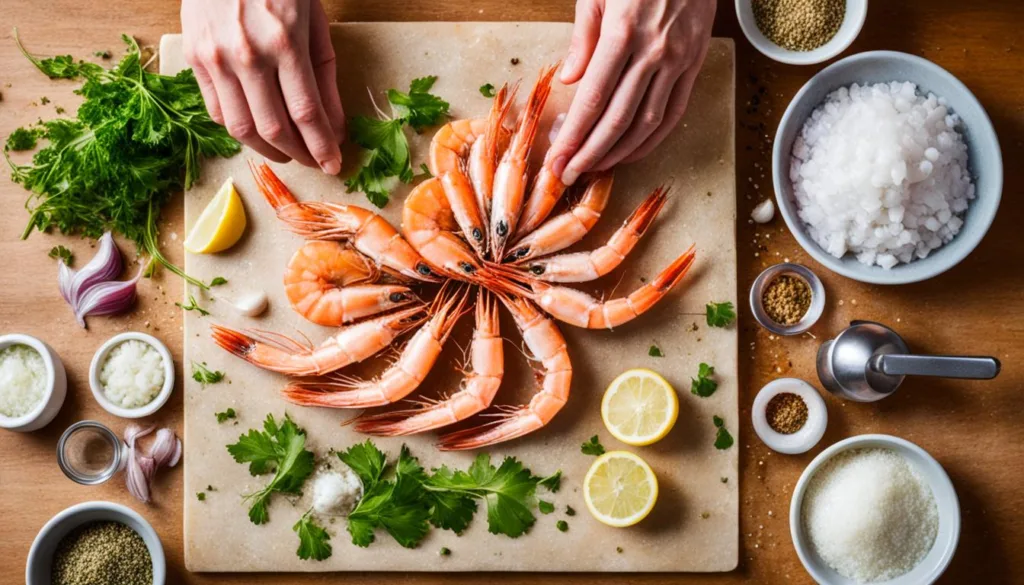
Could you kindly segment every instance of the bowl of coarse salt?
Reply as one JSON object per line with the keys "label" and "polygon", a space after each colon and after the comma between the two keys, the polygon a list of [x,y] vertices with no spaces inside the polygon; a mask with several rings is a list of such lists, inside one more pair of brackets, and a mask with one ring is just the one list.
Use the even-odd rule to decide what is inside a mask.
{"label": "bowl of coarse salt", "polygon": [[141,418],[153,414],[167,402],[173,390],[175,380],[173,360],[167,347],[155,337],[139,332],[127,332],[113,336],[97,350],[90,365],[89,380],[92,393],[97,402],[109,413],[122,418]]}
{"label": "bowl of coarse salt", "polygon": [[0,428],[22,432],[35,431],[49,424],[56,416],[64,403],[67,387],[66,371],[58,354],[46,343],[32,336],[21,334],[0,335]]}
{"label": "bowl of coarse salt", "polygon": [[814,259],[836,273],[859,281],[880,284],[900,284],[927,280],[955,266],[972,252],[991,226],[1000,202],[1003,180],[1002,158],[999,143],[990,119],[974,95],[953,75],[926,59],[898,52],[872,51],[847,57],[820,71],[793,97],[778,127],[773,150],[773,183],[780,212],[797,241]]}
{"label": "bowl of coarse salt", "polygon": [[815,457],[800,476],[793,493],[790,509],[790,528],[793,544],[804,567],[816,582],[823,585],[858,585],[864,583],[887,585],[930,585],[941,576],[953,558],[959,540],[961,519],[958,499],[952,483],[940,464],[922,448],[906,440],[889,435],[869,434],[851,437],[834,444]]}

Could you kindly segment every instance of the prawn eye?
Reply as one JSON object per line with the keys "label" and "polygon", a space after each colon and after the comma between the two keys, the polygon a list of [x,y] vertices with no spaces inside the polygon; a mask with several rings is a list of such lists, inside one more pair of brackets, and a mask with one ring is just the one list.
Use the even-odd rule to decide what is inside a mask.
{"label": "prawn eye", "polygon": [[542,275],[545,271],[545,266],[542,264],[534,264],[529,267],[530,272],[536,275]]}
{"label": "prawn eye", "polygon": [[423,263],[419,263],[415,269],[422,275],[427,276],[431,275],[431,269],[427,265]]}
{"label": "prawn eye", "polygon": [[398,292],[390,293],[389,300],[395,303],[401,302],[407,300],[407,296],[403,293]]}
{"label": "prawn eye", "polygon": [[464,272],[471,274],[475,272],[475,267],[473,267],[470,263],[466,262],[462,262],[458,265],[462,268]]}
{"label": "prawn eye", "polygon": [[471,232],[474,239],[478,241],[482,241],[483,237],[483,233],[481,229],[479,228],[473,228],[472,232]]}
{"label": "prawn eye", "polygon": [[496,227],[496,232],[499,237],[505,237],[508,233],[508,223],[504,220],[500,220]]}
{"label": "prawn eye", "polygon": [[516,258],[521,258],[526,256],[529,252],[530,248],[528,247],[523,247],[518,249],[515,253]]}

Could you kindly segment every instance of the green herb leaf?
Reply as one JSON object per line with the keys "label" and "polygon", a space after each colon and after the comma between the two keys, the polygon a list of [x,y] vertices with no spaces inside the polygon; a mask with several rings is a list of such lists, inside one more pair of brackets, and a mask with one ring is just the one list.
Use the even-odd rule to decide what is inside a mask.
{"label": "green herb leaf", "polygon": [[496,95],[495,93],[495,89],[494,84],[488,83],[483,85],[479,89],[480,93],[486,98],[492,98]]}
{"label": "green herb leaf", "polygon": [[16,128],[8,137],[5,144],[5,150],[14,151],[24,151],[34,149],[37,145],[37,140],[41,133],[38,129]]}
{"label": "green herb leaf", "polygon": [[429,92],[436,80],[436,75],[415,79],[411,83],[409,93],[403,93],[391,88],[387,94],[388,100],[394,108],[399,118],[404,119],[415,131],[420,131],[427,127],[438,124],[448,115],[449,103],[434,95]]}
{"label": "green herb leaf", "polygon": [[386,469],[386,456],[369,440],[353,445],[345,451],[336,453],[339,458],[355,472],[360,479],[366,492],[373,488],[381,479]]}
{"label": "green herb leaf", "polygon": [[576,515],[576,511],[570,506],[566,506],[566,512],[565,510],[566,515],[571,517]]}
{"label": "green herb leaf", "polygon": [[708,397],[714,394],[719,384],[709,377],[714,375],[714,368],[705,363],[700,363],[697,379],[691,378],[691,390],[692,394],[702,397]]}
{"label": "green herb leaf", "polygon": [[553,493],[557,493],[560,490],[562,473],[560,470],[555,473],[539,480],[537,485],[543,486]]}
{"label": "green herb leaf", "polygon": [[293,531],[298,535],[300,543],[296,553],[299,558],[303,560],[313,559],[319,561],[329,558],[332,554],[332,548],[329,541],[330,537],[326,530],[318,524],[312,514],[312,510],[308,510],[293,527]]}
{"label": "green herb leaf", "polygon": [[450,556],[451,552],[449,548],[445,547],[441,547],[438,553],[440,557],[441,556]]}
{"label": "green herb leaf", "polygon": [[218,383],[224,379],[225,373],[218,371],[212,371],[207,368],[205,362],[199,364],[193,361],[191,362],[192,374],[192,378],[203,385]]}
{"label": "green herb leaf", "polygon": [[656,345],[651,345],[649,349],[648,355],[651,357],[664,357],[662,350]]}
{"label": "green herb leaf", "polygon": [[64,264],[70,266],[73,260],[73,253],[67,248],[62,245],[52,247],[48,254],[49,258],[58,259],[64,262]]}
{"label": "green herb leaf", "polygon": [[395,472],[394,480],[376,481],[368,491],[364,482],[364,496],[348,518],[348,530],[355,545],[365,547],[375,540],[374,532],[377,527],[382,527],[403,547],[414,548],[425,536],[429,528],[430,509],[423,486],[425,474],[419,464],[403,446]]}
{"label": "green herb leaf", "polygon": [[555,508],[554,504],[550,502],[542,500],[538,500],[538,508],[541,513],[546,515],[554,512]]}
{"label": "green herb leaf", "polygon": [[202,502],[206,500],[206,493],[204,492],[197,492],[196,494],[197,500]]}
{"label": "green herb leaf", "polygon": [[431,178],[434,176],[427,165],[428,164],[422,163],[420,165],[420,173],[417,177],[427,178]]}
{"label": "green herb leaf", "polygon": [[220,286],[228,283],[228,281],[224,277],[218,276],[213,278],[209,284],[210,287]]}
{"label": "green herb leaf", "polygon": [[240,436],[238,442],[227,446],[228,451],[238,463],[249,463],[249,470],[252,475],[260,475],[274,471],[275,475],[263,489],[245,496],[245,500],[250,503],[249,518],[256,525],[268,522],[267,503],[274,492],[298,495],[305,480],[313,473],[314,454],[305,448],[306,438],[305,431],[299,427],[286,415],[284,420],[279,426],[273,416],[268,414],[263,431],[252,429],[246,434]]}
{"label": "green herb leaf", "polygon": [[112,55],[111,55],[110,51],[104,50],[102,51],[94,51],[93,56],[106,60],[106,59],[110,59]]}
{"label": "green herb leaf", "polygon": [[228,408],[226,411],[215,413],[216,418],[218,423],[222,423],[230,419],[236,419],[236,411],[232,408]]}
{"label": "green herb leaf", "polygon": [[594,435],[589,440],[581,445],[581,452],[586,455],[599,456],[605,454],[605,449],[599,441],[598,435]]}
{"label": "green herb leaf", "polygon": [[734,444],[734,440],[730,433],[726,429],[724,425],[724,420],[720,417],[714,414],[713,419],[713,423],[717,429],[714,445],[716,449],[722,450],[730,448]]}
{"label": "green herb leaf", "polygon": [[188,297],[188,303],[184,304],[177,302],[174,304],[185,311],[197,311],[200,316],[207,316],[211,313],[199,306],[194,296],[190,294]]}
{"label": "green herb leaf", "polygon": [[556,522],[556,527],[559,531],[563,532],[567,532],[569,527],[567,522],[563,520],[560,520]]}
{"label": "green herb leaf", "polygon": [[734,322],[736,318],[736,313],[732,302],[725,302],[719,303],[709,302],[706,306],[706,321],[708,326],[724,328],[728,326]]}

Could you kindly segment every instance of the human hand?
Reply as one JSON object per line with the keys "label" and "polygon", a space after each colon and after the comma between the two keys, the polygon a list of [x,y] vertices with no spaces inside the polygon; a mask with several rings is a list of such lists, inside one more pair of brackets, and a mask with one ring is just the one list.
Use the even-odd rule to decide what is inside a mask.
{"label": "human hand", "polygon": [[661,142],[681,119],[707,50],[716,8],[716,0],[578,0],[570,50],[559,75],[564,84],[581,83],[545,162],[569,186],[585,171],[607,169],[621,162],[631,162],[645,156]]}
{"label": "human hand", "polygon": [[340,145],[344,136],[345,118],[336,84],[335,55],[331,41],[328,21],[320,0],[183,0],[181,10],[182,27],[186,61],[193,69],[212,119],[226,126],[231,135],[274,162],[286,162],[293,159],[306,166],[317,167],[330,174],[337,174],[341,167]]}

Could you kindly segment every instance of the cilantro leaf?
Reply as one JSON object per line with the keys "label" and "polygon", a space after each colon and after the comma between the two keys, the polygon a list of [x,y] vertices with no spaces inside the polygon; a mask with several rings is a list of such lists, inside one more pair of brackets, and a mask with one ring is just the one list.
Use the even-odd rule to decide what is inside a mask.
{"label": "cilantro leaf", "polygon": [[59,245],[54,247],[49,251],[48,256],[54,259],[58,259],[66,265],[70,265],[73,260],[73,253],[67,248],[62,245]]}
{"label": "cilantro leaf", "polygon": [[716,414],[713,418],[713,423],[717,429],[714,445],[716,449],[723,450],[730,448],[734,443],[734,439],[724,426],[724,420]]}
{"label": "cilantro leaf", "polygon": [[736,313],[732,302],[725,302],[719,303],[709,302],[706,306],[706,321],[708,326],[724,328],[728,326],[734,322],[736,318]]}
{"label": "cilantro leaf", "polygon": [[648,355],[651,357],[665,357],[661,349],[656,345],[652,344],[649,349]]}
{"label": "cilantro leaf", "polygon": [[598,435],[594,435],[589,440],[581,445],[581,452],[586,455],[599,456],[605,454],[605,449],[599,441]]}
{"label": "cilantro leaf", "polygon": [[226,278],[218,276],[213,278],[209,284],[210,287],[220,286],[229,283]]}
{"label": "cilantro leaf", "polygon": [[215,413],[216,419],[218,423],[222,423],[230,419],[236,419],[236,411],[232,408],[228,408],[226,411]]}
{"label": "cilantro leaf", "polygon": [[714,374],[714,368],[705,363],[700,363],[697,378],[691,378],[691,393],[701,397],[708,397],[714,394],[719,384],[710,378]]}
{"label": "cilantro leaf", "polygon": [[41,132],[36,129],[16,128],[8,137],[5,144],[5,150],[16,151],[23,151],[30,150],[36,147],[38,138]]}
{"label": "cilantro leaf", "polygon": [[564,520],[560,520],[556,522],[556,527],[559,531],[563,532],[567,532],[569,527],[567,522]]}
{"label": "cilantro leaf", "polygon": [[549,476],[539,479],[537,484],[546,488],[552,493],[556,493],[560,490],[562,473],[560,470]]}
{"label": "cilantro leaf", "polygon": [[415,79],[411,82],[409,93],[403,93],[391,88],[387,93],[388,100],[393,106],[398,117],[404,119],[415,131],[420,131],[429,126],[436,125],[447,116],[450,104],[437,96],[428,93],[437,79],[436,75]]}
{"label": "cilantro leaf", "polygon": [[224,372],[218,371],[212,371],[207,368],[205,362],[199,364],[193,361],[191,362],[192,374],[192,378],[203,385],[218,383],[223,380],[225,375]]}
{"label": "cilantro leaf", "polygon": [[386,470],[386,457],[373,443],[370,439],[362,443],[354,444],[345,451],[336,453],[338,457],[355,472],[360,479],[366,493],[378,483]]}
{"label": "cilantro leaf", "polygon": [[298,535],[300,543],[296,553],[299,558],[303,560],[313,559],[319,561],[329,558],[332,554],[332,548],[329,541],[330,537],[326,530],[318,524],[312,514],[312,510],[308,510],[293,527],[293,531]]}
{"label": "cilantro leaf", "polygon": [[[380,480],[377,474],[378,464],[377,455],[380,454],[380,469],[383,469],[383,455],[368,441],[358,446],[358,457],[366,457],[360,461],[353,456],[354,461],[367,464],[362,466],[362,472],[356,471],[364,481],[364,496],[348,517],[348,529],[353,543],[364,548],[375,540],[374,530],[382,526],[402,547],[413,548],[424,538],[429,528],[430,509],[423,488],[423,481],[426,476],[419,464],[403,446],[393,480]],[[365,479],[373,479],[376,474],[378,479],[367,489]]]}
{"label": "cilantro leaf", "polygon": [[312,474],[314,467],[314,454],[305,448],[306,438],[305,431],[299,427],[286,415],[284,420],[279,426],[273,416],[268,415],[262,432],[253,428],[246,434],[240,436],[238,442],[227,446],[228,451],[238,463],[249,463],[249,472],[255,476],[274,471],[274,476],[264,488],[243,497],[250,503],[249,518],[255,524],[265,524],[269,519],[267,508],[272,493],[299,494],[304,481]]}
{"label": "cilantro leaf", "polygon": [[554,504],[550,502],[542,500],[538,500],[538,508],[541,513],[546,515],[554,512],[555,508]]}
{"label": "cilantro leaf", "polygon": [[197,492],[196,495],[197,500],[201,502],[206,500],[206,493],[201,491],[202,492]]}
{"label": "cilantro leaf", "polygon": [[495,90],[494,84],[488,83],[481,86],[479,90],[482,96],[486,98],[492,98],[496,95]]}

